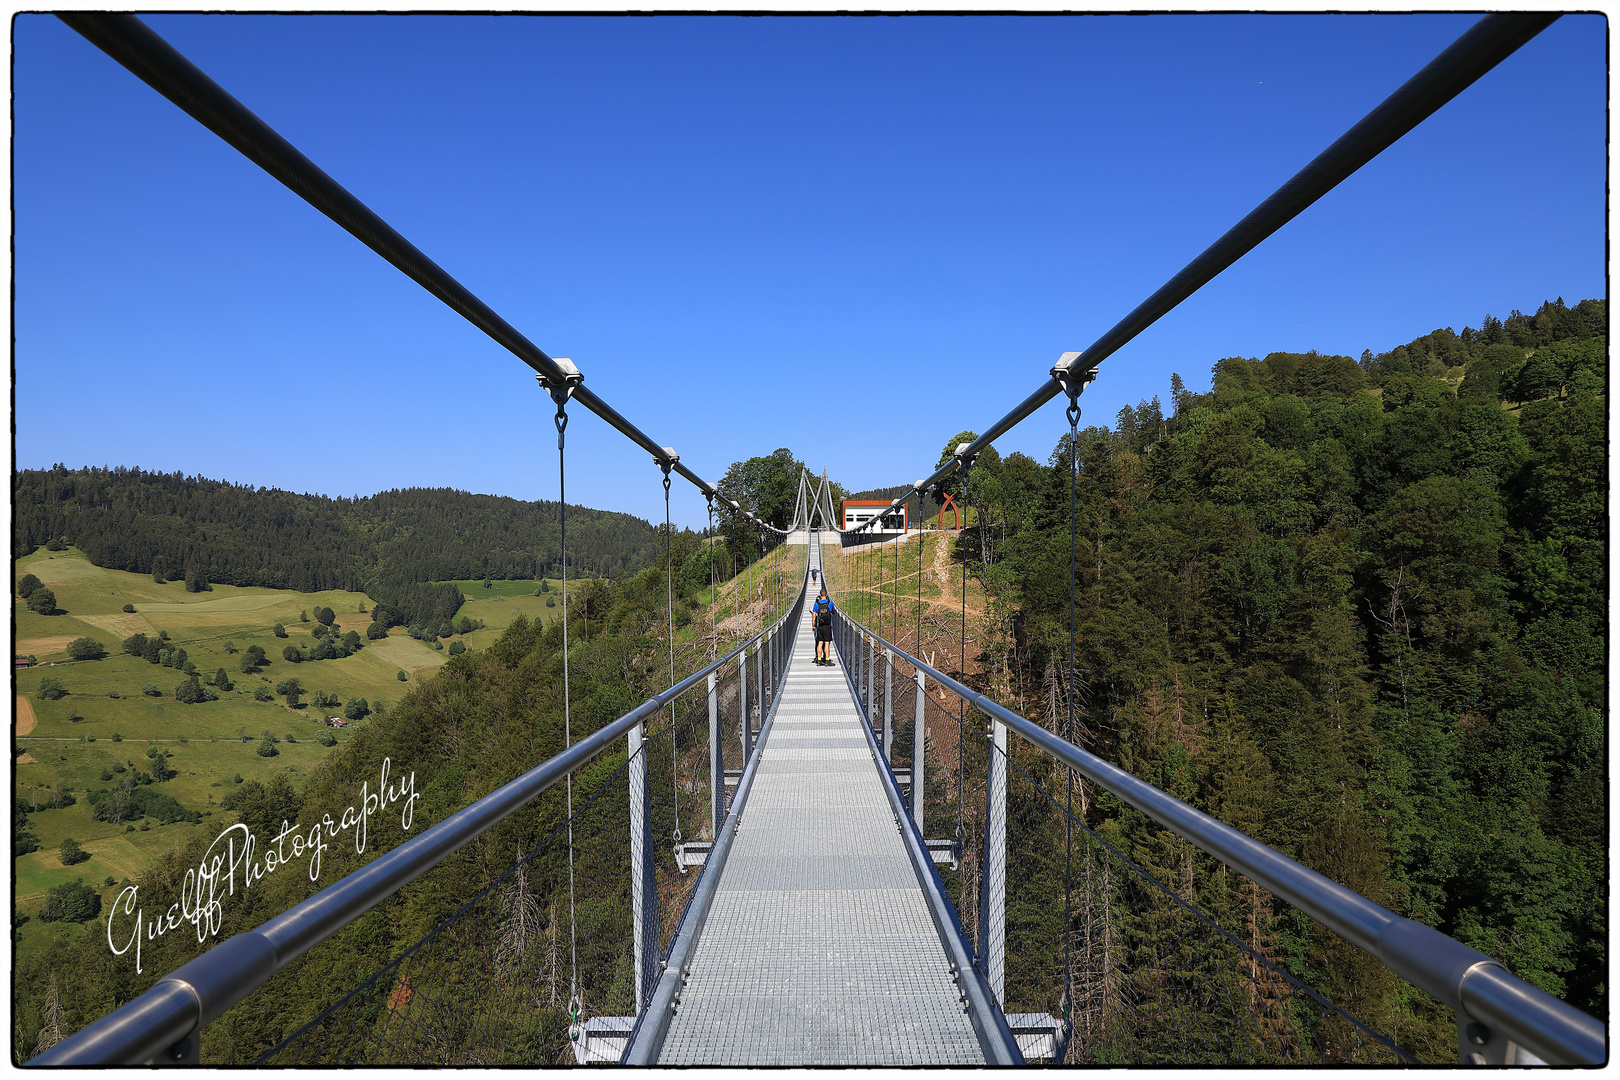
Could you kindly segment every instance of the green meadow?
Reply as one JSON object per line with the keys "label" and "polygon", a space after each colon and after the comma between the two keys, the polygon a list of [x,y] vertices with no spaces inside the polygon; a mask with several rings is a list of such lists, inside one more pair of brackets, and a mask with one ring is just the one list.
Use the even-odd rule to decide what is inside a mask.
{"label": "green meadow", "polygon": [[[38,657],[38,666],[16,672],[14,795],[39,797],[61,782],[73,793],[76,805],[30,814],[42,850],[15,859],[15,898],[22,915],[36,910],[48,888],[79,877],[98,885],[109,876],[120,882],[195,830],[221,829],[234,815],[220,813],[220,803],[240,778],[266,781],[279,772],[298,784],[330,750],[317,742],[323,715],[338,715],[340,709],[289,708],[282,699],[254,701],[253,690],[296,676],[309,694],[324,690],[345,701],[363,696],[375,711],[399,700],[418,673],[433,671],[447,655],[407,636],[402,627],[346,658],[297,663],[282,658],[287,644],[309,645],[314,608],[331,607],[340,630],[366,632],[371,602],[364,594],[341,591],[309,593],[215,585],[210,592],[186,593],[183,582],[157,583],[148,576],[98,568],[71,547],[55,554],[42,550],[15,562],[14,581],[31,572],[55,593],[60,614],[39,616],[14,595],[15,653]],[[201,824],[109,824],[92,820],[87,792],[114,784],[101,778],[117,763],[150,772],[146,751],[155,742],[171,753],[170,766],[179,774],[156,788],[204,816]],[[172,694],[184,673],[120,652],[123,639],[136,633],[161,634],[185,650],[205,683],[223,666],[235,686],[216,701],[183,705]],[[110,655],[95,661],[70,661],[67,642],[83,635],[100,641]],[[70,868],[62,865],[56,848],[71,835],[92,857]],[[240,673],[242,651],[257,643],[269,659],[259,675]],[[69,693],[56,701],[38,697],[39,681],[48,676],[59,679]],[[274,758],[257,754],[265,731],[279,739]],[[30,919],[23,937],[63,931]],[[142,694],[147,683],[156,684],[160,697]],[[272,634],[275,624],[284,625],[285,640]],[[333,730],[340,744],[348,732]],[[117,893],[103,889],[104,903]]]}

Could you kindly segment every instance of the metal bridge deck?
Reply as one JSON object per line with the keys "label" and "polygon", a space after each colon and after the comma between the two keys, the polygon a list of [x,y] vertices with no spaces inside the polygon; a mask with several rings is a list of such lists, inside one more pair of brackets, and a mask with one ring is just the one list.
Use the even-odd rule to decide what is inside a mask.
{"label": "metal bridge deck", "polygon": [[811,620],[805,617],[800,628],[778,707],[705,928],[689,966],[689,978],[662,1045],[661,1065],[872,1065],[983,1064],[983,1055],[950,973],[948,961],[901,840],[841,668],[814,666]]}

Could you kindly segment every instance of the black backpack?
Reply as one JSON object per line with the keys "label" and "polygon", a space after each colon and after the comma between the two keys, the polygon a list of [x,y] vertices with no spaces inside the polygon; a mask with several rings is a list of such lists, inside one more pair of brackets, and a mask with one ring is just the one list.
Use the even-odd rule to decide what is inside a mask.
{"label": "black backpack", "polygon": [[831,622],[831,611],[829,604],[829,607],[818,610],[816,614],[816,626],[821,629],[830,628]]}

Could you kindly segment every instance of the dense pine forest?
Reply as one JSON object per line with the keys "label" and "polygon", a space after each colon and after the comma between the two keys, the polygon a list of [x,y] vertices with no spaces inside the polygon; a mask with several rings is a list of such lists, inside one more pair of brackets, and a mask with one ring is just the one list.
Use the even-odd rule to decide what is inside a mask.
{"label": "dense pine forest", "polygon": [[[1156,399],[1121,411],[1112,428],[1083,427],[1075,449],[1077,665],[1083,742],[1110,759],[1381,903],[1504,960],[1519,976],[1591,1012],[1606,1016],[1606,302],[1587,300],[1571,310],[1560,301],[1458,334],[1446,329],[1361,360],[1310,353],[1219,360],[1210,393],[1192,394],[1174,377],[1168,411]],[[1067,653],[1070,441],[1065,434],[1045,466],[1020,454],[981,457],[968,485],[978,524],[963,537],[970,569],[992,598],[982,681],[1012,702],[1038,699]],[[1316,972],[1340,1003],[1370,1018],[1388,1014],[1395,984],[1376,961],[1348,947],[1329,958],[1279,905],[1259,936],[1297,972]],[[1156,828],[1104,798],[1091,805],[1093,823],[1114,828],[1154,868]]]}
{"label": "dense pine forest", "polygon": [[[1174,376],[1168,408],[1155,399],[1059,440],[1047,462],[986,451],[967,485],[972,517],[955,550],[987,597],[963,678],[1046,723],[1069,643],[1070,504],[1073,499],[1078,739],[1095,752],[1377,901],[1503,959],[1519,976],[1601,1017],[1606,1014],[1606,303],[1559,303],[1360,357],[1281,353],[1215,362],[1210,392],[1192,393]],[[547,513],[540,505],[436,491],[330,501],[145,474],[49,471],[18,478],[19,546],[66,535],[98,559],[153,559],[270,573],[397,573],[401,581],[540,571]],[[261,836],[278,822],[341,812],[384,756],[417,775],[418,822],[433,823],[562,749],[561,620],[540,627],[519,620],[489,649],[458,655],[322,767],[304,787],[244,785],[236,811]],[[562,821],[562,793],[550,792],[282,973],[204,1033],[204,1061],[248,1062],[435,925]],[[1224,874],[1109,797],[1085,801],[1087,823],[1226,924],[1311,985],[1376,1026],[1401,1013],[1432,1061],[1456,1053],[1449,1021],[1430,1003],[1414,1003],[1382,965],[1270,898],[1263,910],[1229,911]],[[590,583],[570,606],[572,733],[577,740],[666,685],[661,538],[639,521],[603,514],[603,551],[648,570]],[[200,949],[188,930],[150,942],[140,976],[91,920],[88,932],[18,961],[12,1052],[26,1059],[51,1025],[70,1032],[125,1001]],[[310,894],[308,882],[289,872],[227,904],[220,938],[256,925]],[[671,539],[679,627],[688,627],[708,586],[710,549],[686,532]],[[798,461],[782,450],[735,466],[728,478],[763,511],[796,483]],[[143,897],[174,896],[201,850],[183,850],[139,876]],[[555,931],[560,885],[534,889],[545,925]],[[1061,911],[1062,879],[1017,882]],[[757,550],[746,536],[718,565],[722,580]],[[324,882],[365,860],[334,846]],[[536,547],[505,562],[483,560],[532,534]],[[284,535],[304,561],[263,562]],[[416,530],[431,506],[461,508]],[[399,842],[392,830],[364,858]],[[473,513],[510,504],[510,517]]]}
{"label": "dense pine forest", "polygon": [[[360,498],[332,498],[130,468],[68,470],[60,464],[49,470],[22,470],[14,479],[13,558],[52,542],[72,542],[101,567],[236,585],[315,591],[337,589],[390,593],[410,584],[469,578],[530,579],[559,574],[558,505],[445,489],[407,488]],[[652,565],[660,547],[651,524],[631,515],[569,506],[570,568],[576,573],[610,577]]]}

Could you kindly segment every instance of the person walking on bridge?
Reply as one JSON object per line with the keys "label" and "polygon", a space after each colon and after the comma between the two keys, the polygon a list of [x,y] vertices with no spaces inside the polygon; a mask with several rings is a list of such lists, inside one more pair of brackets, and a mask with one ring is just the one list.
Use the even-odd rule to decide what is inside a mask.
{"label": "person walking on bridge", "polygon": [[812,609],[816,648],[815,664],[823,666],[831,666],[832,662],[828,656],[828,652],[832,638],[832,615],[834,607],[828,596],[826,588],[822,587]]}

